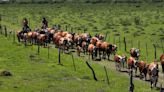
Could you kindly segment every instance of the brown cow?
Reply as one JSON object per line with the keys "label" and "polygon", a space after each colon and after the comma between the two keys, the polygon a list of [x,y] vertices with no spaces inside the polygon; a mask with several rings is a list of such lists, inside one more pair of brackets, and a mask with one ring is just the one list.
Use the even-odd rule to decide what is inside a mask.
{"label": "brown cow", "polygon": [[161,67],[162,65],[162,71],[164,75],[164,52],[160,57]]}
{"label": "brown cow", "polygon": [[40,45],[44,45],[44,48],[46,46],[46,42],[47,36],[44,34],[39,34],[37,38],[38,44]]}
{"label": "brown cow", "polygon": [[18,42],[24,41],[24,35],[25,34],[21,33],[21,31],[16,31],[16,35],[17,35]]}
{"label": "brown cow", "polygon": [[96,43],[99,39],[96,37],[92,37],[90,41],[90,43],[95,45]]}
{"label": "brown cow", "polygon": [[105,36],[101,34],[96,34],[95,37],[97,37],[99,40],[103,40]]}
{"label": "brown cow", "polygon": [[66,46],[67,44],[67,39],[63,37],[62,36],[59,40],[59,46],[64,52],[64,50],[68,50],[68,47]]}
{"label": "brown cow", "polygon": [[77,55],[80,56],[81,51],[82,53],[82,48],[78,45],[76,48],[77,51]]}
{"label": "brown cow", "polygon": [[69,34],[69,33],[65,31],[66,32],[62,32],[61,36],[64,37],[68,34]]}
{"label": "brown cow", "polygon": [[158,65],[157,61],[155,61],[151,63],[148,65],[148,69],[149,79],[150,77],[151,88],[156,87],[156,85],[158,81],[158,71],[159,73]]}
{"label": "brown cow", "polygon": [[140,50],[135,48],[131,48],[130,51],[131,56],[137,59],[138,61],[140,54]]}
{"label": "brown cow", "polygon": [[93,60],[97,51],[96,46],[92,45],[94,44],[89,44],[88,49],[89,54],[89,58],[90,60],[90,55],[92,55],[92,58]]}
{"label": "brown cow", "polygon": [[32,36],[33,32],[21,33],[20,32],[22,31],[17,31],[17,35],[18,41],[19,43],[22,39],[22,41],[27,42],[27,41],[31,43],[32,45],[32,40],[33,40]]}
{"label": "brown cow", "polygon": [[53,40],[53,42],[57,48],[59,46],[59,42],[60,38],[63,38],[59,35],[54,35]]}
{"label": "brown cow", "polygon": [[88,48],[87,50],[88,46],[87,48],[87,44],[84,40],[82,43],[82,46],[81,46],[83,50],[83,53],[86,54],[87,54]]}
{"label": "brown cow", "polygon": [[37,32],[32,32],[32,43],[37,43],[37,38],[39,35],[39,33]]}
{"label": "brown cow", "polygon": [[116,70],[120,71],[121,69],[121,65],[123,65],[126,61],[126,56],[115,55],[114,58],[116,69]]}
{"label": "brown cow", "polygon": [[137,63],[134,57],[129,57],[127,61],[128,69],[129,69],[129,73],[130,75],[130,70],[133,69],[135,69],[135,76],[137,72],[137,64],[136,66]]}
{"label": "brown cow", "polygon": [[79,36],[81,37],[83,41],[87,41],[87,39],[91,37],[89,33],[83,33]]}
{"label": "brown cow", "polygon": [[103,58],[106,58],[106,54],[108,53],[106,53],[109,46],[109,43],[105,42],[102,42],[100,47],[101,47],[102,52],[103,50]]}
{"label": "brown cow", "polygon": [[101,60],[101,53],[102,49],[101,51],[101,46],[103,42],[100,40],[99,39],[96,43],[96,47],[98,51],[99,57]]}
{"label": "brown cow", "polygon": [[140,78],[143,78],[143,75],[146,81],[147,69],[148,68],[146,63],[143,61],[139,61],[141,62],[138,62],[137,66],[138,66],[140,74]]}
{"label": "brown cow", "polygon": [[117,50],[117,46],[115,45],[110,44],[106,42],[102,42],[101,47],[102,52],[103,50],[103,55],[105,59],[107,54],[108,59],[109,61],[110,54],[113,53],[115,54]]}

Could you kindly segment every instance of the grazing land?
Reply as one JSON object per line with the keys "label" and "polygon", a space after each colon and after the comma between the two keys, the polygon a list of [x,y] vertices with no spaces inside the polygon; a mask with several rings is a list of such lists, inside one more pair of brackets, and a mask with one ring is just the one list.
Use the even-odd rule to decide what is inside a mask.
{"label": "grazing land", "polygon": [[[143,60],[149,63],[154,61],[154,49],[153,44],[155,44],[157,51],[157,59],[159,62],[159,58],[162,53],[162,48],[164,45],[164,7],[156,5],[138,5],[140,6],[132,5],[120,4],[116,5],[108,4],[79,4],[76,3],[72,4],[41,4],[43,5],[35,4],[8,4],[0,5],[0,13],[2,17],[1,22],[3,32],[4,30],[4,25],[6,26],[9,33],[15,31],[22,30],[21,20],[25,17],[29,20],[29,24],[32,29],[39,28],[41,27],[41,19],[44,15],[48,19],[50,27],[56,24],[60,24],[62,29],[66,31],[78,33],[82,33],[87,32],[93,35],[101,33],[105,35],[107,34],[106,39],[107,42],[116,44],[118,47],[118,54],[125,54],[129,57],[130,56],[129,52],[130,48],[135,47],[140,49],[141,53],[140,60]],[[24,47],[24,45],[19,43],[13,43],[13,37],[9,35],[7,38],[0,34],[0,70],[7,70],[11,72],[13,76],[3,77],[0,76],[0,88],[2,92],[20,92],[24,91],[31,92],[52,92],[56,91],[61,92],[78,92],[76,91],[85,92],[120,92],[120,90],[123,92],[127,92],[129,88],[129,78],[128,74],[124,74],[116,71],[113,62],[104,60],[100,62],[88,60],[88,56],[80,57],[73,53],[77,70],[74,72],[71,55],[61,53],[61,61],[64,66],[58,65],[58,50],[55,48],[50,48],[50,59],[47,58],[47,48],[41,48],[40,55],[37,55],[37,46],[32,46]],[[137,79],[134,82],[135,88],[135,92],[156,92],[160,90],[150,90],[150,83]],[[84,61],[88,61],[94,69],[98,79],[98,81],[93,80],[91,72]],[[109,76],[109,86],[107,83],[104,69],[104,65],[106,65]],[[126,38],[127,46],[127,51],[124,50],[124,37]],[[146,43],[147,47],[148,55],[146,53]],[[162,81],[160,79],[160,84]],[[110,57],[113,59],[113,56]]]}

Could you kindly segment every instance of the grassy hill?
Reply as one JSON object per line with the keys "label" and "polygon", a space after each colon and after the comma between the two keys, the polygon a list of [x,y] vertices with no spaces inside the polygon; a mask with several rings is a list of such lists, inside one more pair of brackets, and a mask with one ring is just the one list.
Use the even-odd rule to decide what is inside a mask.
{"label": "grassy hill", "polygon": [[[67,31],[71,31],[78,33],[83,33],[85,28],[91,35],[95,35],[97,33],[101,33],[105,35],[107,32],[107,37],[106,41],[116,44],[118,47],[118,53],[120,54],[124,53],[129,57],[129,49],[133,47],[140,48],[141,52],[141,56],[140,60],[147,60],[148,64],[154,60],[154,48],[152,44],[156,44],[157,50],[157,60],[162,52],[162,47],[164,35],[163,34],[164,26],[163,28],[164,20],[164,11],[163,7],[158,7],[157,5],[147,6],[142,6],[138,7],[130,5],[120,5],[98,4],[93,5],[91,4],[45,4],[41,5],[35,4],[21,5],[16,4],[12,5],[0,5],[0,12],[2,16],[2,20],[1,23],[4,31],[4,25],[6,25],[8,31],[14,31],[21,30],[21,22],[24,17],[28,18],[30,26],[33,30],[36,28],[40,28],[41,24],[41,19],[44,15],[48,19],[50,27],[55,24],[60,24],[65,31],[67,25]],[[31,47],[31,46],[26,47],[22,44],[12,44],[13,40],[12,37],[5,38],[4,36],[0,35],[0,70],[7,70],[11,72],[14,76],[8,77],[0,76],[0,86],[1,92],[20,92],[24,91],[31,92],[52,92],[56,91],[61,92],[85,92],[120,92],[120,90],[123,92],[127,92],[129,88],[129,77],[127,77],[127,74],[123,74],[115,71],[114,66],[111,62],[107,61],[98,62],[90,61],[86,58],[89,56],[82,57],[78,57],[74,54],[77,71],[74,71],[72,61],[71,55],[62,54],[61,62],[62,62],[64,66],[59,66],[57,60],[58,55],[57,53],[57,49],[53,48],[50,49],[50,59],[47,58],[47,49],[42,47],[40,55],[36,55],[37,51],[37,47],[35,46]],[[153,90],[151,91],[149,83],[139,80],[134,80],[135,88],[135,92],[156,92],[159,90]],[[95,70],[97,77],[99,81],[97,82],[92,79],[92,75],[85,62],[87,59]],[[105,64],[108,70],[110,86],[107,85],[106,80],[104,69],[103,68]],[[124,47],[123,38],[126,37],[127,45],[127,51],[124,51]],[[146,42],[148,46],[148,57],[146,57],[146,51],[145,46]],[[30,56],[35,57],[31,60]]]}
{"label": "grassy hill", "polygon": [[[115,71],[115,69],[111,69],[108,65],[107,69],[109,76],[109,81],[110,85],[107,85],[106,77],[104,71],[103,66],[102,66],[96,62],[92,61],[88,61],[92,66],[94,69],[98,79],[98,81],[93,80],[91,72],[85,63],[85,59],[78,57],[74,53],[75,59],[76,71],[74,71],[72,61],[71,55],[61,54],[61,61],[63,65],[64,66],[58,65],[58,58],[57,49],[55,48],[50,48],[50,57],[48,60],[47,55],[47,48],[41,48],[41,52],[40,55],[36,55],[37,51],[37,47],[36,46],[32,47],[26,47],[25,48],[23,44],[16,44],[18,43],[13,44],[11,38],[5,38],[4,36],[0,35],[0,43],[1,41],[0,48],[0,71],[5,70],[12,72],[12,76],[4,77],[5,76],[0,76],[0,86],[1,92],[55,92],[53,91],[63,92],[109,92],[107,91],[114,92],[120,92],[120,90],[123,92],[127,92],[129,88],[129,79],[127,76],[123,75],[120,73]],[[149,84],[143,81],[137,80],[134,81],[135,87],[135,92],[153,92],[157,92],[157,90],[153,90],[151,91]],[[103,61],[105,63],[109,63],[111,62]],[[29,58],[33,55],[33,59]]]}
{"label": "grassy hill", "polygon": [[[101,33],[105,35],[107,32],[107,36],[106,41],[117,45],[118,47],[118,53],[120,54],[124,53],[128,55],[129,57],[128,51],[133,47],[140,48],[141,52],[141,60],[146,60],[151,63],[154,59],[154,49],[153,44],[155,44],[157,48],[157,58],[159,61],[159,58],[163,51],[162,47],[164,47],[164,34],[163,36],[164,30],[164,11],[163,7],[159,7],[155,5],[150,5],[138,7],[132,6],[120,5],[122,6],[118,5],[98,4],[94,5],[90,4],[53,4],[55,5],[48,4],[40,5],[32,4],[30,5],[2,5],[0,9],[2,17],[2,21],[1,22],[3,26],[6,25],[8,30],[11,31],[15,30],[13,31],[21,30],[21,26],[22,26],[21,22],[24,17],[25,17],[29,20],[29,24],[32,29],[39,28],[41,27],[41,18],[44,16],[48,19],[49,23],[49,27],[53,27],[51,26],[55,24],[60,24],[63,30],[71,31],[71,30],[76,33],[83,33],[84,31],[85,30],[93,36],[97,33]],[[127,51],[124,50],[125,46],[124,45],[124,37],[126,38],[127,46]],[[146,43],[147,45],[147,53],[146,50]],[[148,58],[147,56],[148,53]]]}

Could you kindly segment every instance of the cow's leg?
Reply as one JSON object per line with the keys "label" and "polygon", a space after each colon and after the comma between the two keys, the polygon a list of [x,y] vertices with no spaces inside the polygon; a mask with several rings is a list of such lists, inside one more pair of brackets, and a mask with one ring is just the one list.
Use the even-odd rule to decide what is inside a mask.
{"label": "cow's leg", "polygon": [[141,69],[140,71],[139,69],[140,75],[140,79],[142,79],[143,78],[142,73]]}
{"label": "cow's leg", "polygon": [[89,61],[90,59],[90,51],[89,53],[88,57],[89,55]]}
{"label": "cow's leg", "polygon": [[153,83],[150,79],[151,90],[153,87]]}
{"label": "cow's leg", "polygon": [[21,36],[17,35],[18,42],[20,42],[20,37]]}
{"label": "cow's leg", "polygon": [[155,78],[155,82],[154,86],[156,87],[158,81],[158,77],[156,75]]}
{"label": "cow's leg", "polygon": [[110,55],[109,51],[107,54],[108,60],[109,60]]}
{"label": "cow's leg", "polygon": [[118,63],[119,67],[119,71],[121,71],[121,62]]}
{"label": "cow's leg", "polygon": [[92,61],[94,58],[93,53],[91,54],[92,56]]}
{"label": "cow's leg", "polygon": [[117,62],[115,62],[116,72],[117,70]]}
{"label": "cow's leg", "polygon": [[107,52],[103,51],[103,57],[102,55],[103,59],[106,59],[106,53]]}

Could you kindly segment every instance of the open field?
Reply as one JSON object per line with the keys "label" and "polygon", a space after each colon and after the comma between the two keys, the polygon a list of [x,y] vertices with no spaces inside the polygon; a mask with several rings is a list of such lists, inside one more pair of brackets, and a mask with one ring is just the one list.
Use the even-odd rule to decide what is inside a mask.
{"label": "open field", "polygon": [[[92,75],[91,72],[85,63],[84,59],[80,58],[75,55],[76,72],[75,70],[74,72],[71,55],[67,55],[63,54],[61,56],[61,61],[64,66],[58,65],[58,61],[57,50],[53,48],[51,49],[50,54],[50,59],[47,59],[47,49],[43,48],[41,50],[40,56],[36,55],[37,51],[37,47],[34,46],[33,48],[29,47],[24,47],[24,45],[22,45],[12,44],[12,41],[8,41],[5,37],[0,35],[0,41],[4,44],[0,44],[0,69],[2,70],[6,70],[10,71],[13,75],[14,76],[4,77],[0,77],[0,86],[1,92],[52,92],[56,91],[61,92],[94,92],[108,92],[106,91],[115,92],[120,92],[120,90],[123,92],[127,92],[129,88],[129,77],[125,76],[120,73],[115,71],[115,69],[111,69],[109,66],[107,69],[109,76],[109,87],[107,84],[105,73],[103,66],[101,66],[97,63],[91,61],[89,62],[92,66],[94,69],[97,76],[98,80],[97,82],[92,79]],[[140,81],[136,80],[134,81],[135,87],[135,92],[158,92],[157,90],[153,90],[151,91],[149,84],[149,83],[139,80]],[[31,61],[30,57],[31,55],[35,57]],[[109,63],[111,62],[103,61],[105,63]]]}
{"label": "open field", "polygon": [[[72,31],[76,33],[83,33],[85,30],[93,35],[97,33],[107,34],[106,42],[115,43],[118,47],[118,53],[120,54],[124,53],[129,57],[129,50],[133,47],[140,48],[141,52],[141,56],[140,60],[144,60],[150,63],[154,60],[154,48],[152,44],[155,44],[157,48],[157,58],[159,61],[159,56],[163,53],[162,48],[164,44],[164,7],[158,7],[155,5],[150,6],[148,5],[138,7],[131,5],[118,5],[96,4],[95,5],[89,4],[48,4],[40,5],[34,4],[20,5],[14,4],[16,5],[0,5],[0,12],[2,16],[1,24],[7,26],[8,31],[16,31],[21,29],[21,22],[24,17],[28,18],[30,22],[30,27],[33,29],[41,27],[41,18],[44,16],[48,18],[49,23],[50,27],[55,24],[60,24],[65,31],[67,25],[67,31]],[[110,85],[108,86],[106,82],[105,73],[103,69],[103,65],[111,62],[106,61],[100,62],[103,64],[99,64],[96,62],[90,61],[96,73],[99,80],[98,82],[93,81],[90,71],[84,61],[83,57],[75,57],[75,62],[77,66],[77,71],[74,72],[71,57],[72,56],[68,55],[62,54],[62,62],[64,66],[57,65],[57,49],[51,47],[50,55],[50,59],[47,59],[47,49],[43,48],[42,47],[40,56],[36,55],[37,50],[37,46],[31,47],[24,47],[24,45],[12,44],[12,38],[6,38],[0,35],[0,69],[7,69],[13,73],[13,77],[0,77],[0,89],[5,92],[9,91],[14,92],[12,91],[20,92],[24,91],[31,92],[52,92],[58,90],[58,92],[68,92],[72,91],[75,92],[79,91],[82,92],[108,92],[106,91],[115,92],[127,92],[129,85],[129,78],[123,74],[115,71],[111,66],[107,66],[109,75]],[[135,92],[156,92],[157,90],[150,90],[149,83],[139,80],[134,80],[135,88]],[[124,51],[124,47],[123,38],[126,37],[127,47],[127,52]],[[148,47],[148,57],[146,57],[146,42]],[[30,58],[31,55],[35,57],[32,61]]]}

